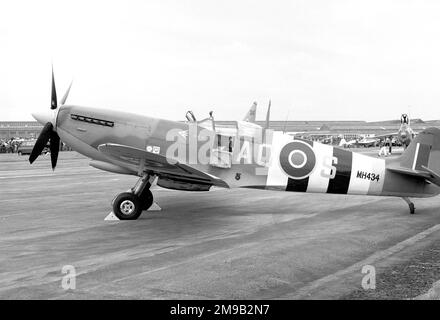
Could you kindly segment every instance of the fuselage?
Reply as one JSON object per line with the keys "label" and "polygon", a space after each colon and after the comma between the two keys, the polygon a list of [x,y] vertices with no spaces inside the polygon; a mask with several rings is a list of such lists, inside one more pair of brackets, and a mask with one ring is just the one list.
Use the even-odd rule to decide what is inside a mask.
{"label": "fuselage", "polygon": [[[124,112],[70,105],[65,105],[59,108],[56,120],[56,130],[62,141],[78,152],[99,163],[107,163],[110,171],[135,175],[139,173],[122,168],[119,172],[113,162],[98,150],[99,145],[110,143],[123,145],[159,154],[189,165],[199,170],[222,179],[231,187],[244,187],[290,191],[346,194],[424,197],[438,194],[439,188],[422,180],[401,175],[387,170],[387,163],[385,159],[375,158],[328,145],[310,141],[295,139],[290,135],[279,132],[272,132],[266,135],[264,139],[235,136],[229,135],[229,145],[225,144],[220,147],[220,140],[213,140],[207,148],[207,139],[200,139],[200,132],[206,130],[214,139],[216,135],[215,131],[196,125],[195,129],[188,123],[153,118]],[[230,166],[224,167],[210,163],[214,149],[227,156]],[[202,162],[199,158],[201,152],[205,159]],[[195,147],[191,149],[191,141],[195,143]]]}

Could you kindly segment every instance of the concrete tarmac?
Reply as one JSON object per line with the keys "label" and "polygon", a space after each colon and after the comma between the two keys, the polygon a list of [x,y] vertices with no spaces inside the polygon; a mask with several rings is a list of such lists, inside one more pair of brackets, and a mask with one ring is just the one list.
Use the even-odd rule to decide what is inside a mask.
{"label": "concrete tarmac", "polygon": [[[50,156],[42,156],[31,166],[24,155],[0,154],[0,299],[254,299],[340,299],[362,290],[363,266],[374,266],[378,284],[383,284],[390,268],[397,268],[433,246],[440,238],[440,198],[414,199],[417,214],[410,216],[407,204],[400,198],[311,194],[239,189],[204,192],[181,192],[157,188],[152,191],[163,211],[146,213],[137,221],[103,221],[111,209],[110,203],[114,196],[134,185],[136,177],[107,173],[88,166],[88,160],[74,152],[62,152],[55,172],[50,169]],[[414,278],[421,276],[407,270],[399,277],[393,277],[390,287],[411,283],[407,296],[393,296],[389,298],[410,298],[423,295],[440,276],[440,269],[430,269],[430,278],[418,285]],[[72,265],[76,272],[76,289],[64,290],[62,267]],[[375,290],[370,290],[368,298],[375,298]]]}

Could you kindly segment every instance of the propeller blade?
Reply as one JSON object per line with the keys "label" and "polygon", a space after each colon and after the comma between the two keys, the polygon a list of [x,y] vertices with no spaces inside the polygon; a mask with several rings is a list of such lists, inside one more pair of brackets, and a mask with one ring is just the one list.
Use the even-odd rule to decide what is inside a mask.
{"label": "propeller blade", "polygon": [[56,166],[59,152],[60,146],[60,139],[58,135],[55,131],[51,131],[50,138],[50,145],[51,159],[52,169],[54,170]]}
{"label": "propeller blade", "polygon": [[43,128],[32,150],[31,154],[29,158],[29,162],[32,164],[38,157],[41,153],[47,144],[51,136],[51,132],[53,132],[53,127],[52,123],[48,122]]}
{"label": "propeller blade", "polygon": [[52,87],[51,104],[51,109],[53,110],[57,108],[57,99],[55,83],[54,77],[53,66],[52,67]]}
{"label": "propeller blade", "polygon": [[268,129],[269,128],[270,120],[270,112],[271,104],[271,100],[269,100],[269,102],[266,116],[266,120],[265,129]]}
{"label": "propeller blade", "polygon": [[73,81],[74,80],[72,80],[67,90],[60,103],[62,105],[64,105],[66,101],[70,91]]}

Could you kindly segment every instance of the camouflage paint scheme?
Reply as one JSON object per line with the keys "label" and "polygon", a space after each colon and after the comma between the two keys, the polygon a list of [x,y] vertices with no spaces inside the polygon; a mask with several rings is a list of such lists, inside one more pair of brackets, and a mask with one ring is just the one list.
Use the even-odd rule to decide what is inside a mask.
{"label": "camouflage paint scheme", "polygon": [[[304,192],[411,197],[427,197],[439,194],[440,190],[433,177],[430,181],[426,167],[435,172],[440,172],[440,129],[429,128],[419,134],[412,142],[401,157],[391,162],[384,159],[371,157],[315,142],[296,139],[281,132],[274,132],[266,137],[266,144],[271,146],[265,165],[247,162],[243,158],[229,168],[221,168],[205,163],[188,164],[189,154],[176,154],[174,159],[167,158],[166,150],[177,143],[187,147],[190,139],[198,140],[190,130],[190,124],[165,120],[116,111],[68,105],[64,105],[59,108],[56,118],[56,129],[62,140],[75,150],[91,158],[98,168],[115,172],[141,176],[147,172],[168,179],[228,187],[242,187]],[[240,158],[240,150],[244,143],[248,143],[252,150],[262,147],[263,143],[257,139],[249,141],[243,138],[234,140],[232,156]],[[167,141],[165,137],[171,129],[189,133],[178,141]],[[201,150],[205,142],[200,140],[197,144],[197,152]],[[150,151],[152,145],[156,148],[154,156]],[[197,126],[196,134],[205,128]],[[163,164],[164,159],[171,160],[169,164]]]}

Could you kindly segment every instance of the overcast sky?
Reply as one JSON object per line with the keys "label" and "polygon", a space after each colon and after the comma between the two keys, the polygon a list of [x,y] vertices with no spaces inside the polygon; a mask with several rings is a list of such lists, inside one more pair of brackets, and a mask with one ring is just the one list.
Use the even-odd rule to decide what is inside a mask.
{"label": "overcast sky", "polygon": [[290,1],[165,1],[90,1],[26,1],[1,1],[0,8],[0,120],[32,120],[30,113],[50,108],[51,64],[53,60],[59,99],[73,77],[74,83],[67,103],[122,110],[175,120],[183,120],[186,110],[191,109],[198,118],[206,117],[211,109],[218,120],[241,119],[254,100],[258,102],[257,119],[264,119],[268,100],[272,98],[272,120],[309,120],[378,120],[397,119],[403,111],[426,120],[440,118],[440,1],[369,0],[365,1],[294,0]]}

